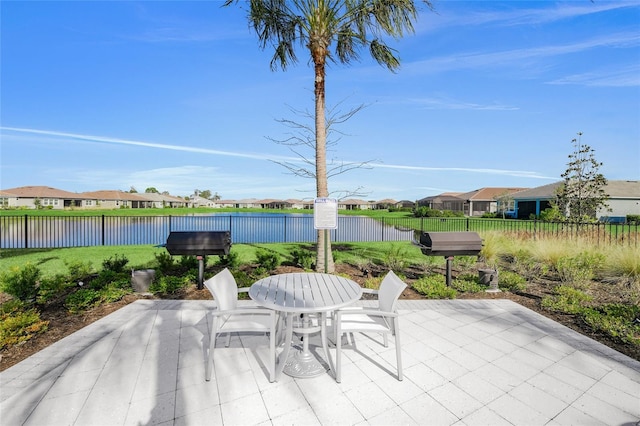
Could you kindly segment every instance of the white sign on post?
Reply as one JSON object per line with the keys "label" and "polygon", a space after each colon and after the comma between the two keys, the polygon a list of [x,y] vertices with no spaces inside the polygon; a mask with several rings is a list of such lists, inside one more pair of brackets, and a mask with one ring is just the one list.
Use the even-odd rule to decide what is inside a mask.
{"label": "white sign on post", "polygon": [[316,198],[314,201],[314,229],[337,229],[338,207],[337,199],[327,198]]}

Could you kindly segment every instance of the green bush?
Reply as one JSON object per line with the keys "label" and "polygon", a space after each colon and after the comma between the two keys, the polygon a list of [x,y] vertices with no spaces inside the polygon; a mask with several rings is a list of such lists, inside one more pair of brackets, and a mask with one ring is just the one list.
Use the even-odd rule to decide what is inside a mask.
{"label": "green bush", "polygon": [[308,270],[312,269],[315,257],[314,253],[309,250],[302,248],[298,248],[291,251],[291,255],[293,259],[293,263],[298,266],[304,268],[302,269]]}
{"label": "green bush", "polygon": [[236,269],[240,264],[240,260],[238,252],[232,250],[226,255],[220,255],[217,264],[220,266],[225,267],[231,269]]}
{"label": "green bush", "polygon": [[[189,269],[198,269],[199,267],[199,262],[196,256],[190,255],[186,256],[181,256],[180,261],[179,263],[182,268]],[[206,264],[206,256],[203,260],[204,264],[205,266]]]}
{"label": "green bush", "polygon": [[384,254],[383,261],[384,266],[391,270],[398,271],[404,270],[407,266],[407,260],[406,260],[408,256],[407,249],[399,245],[394,245]]}
{"label": "green bush", "polygon": [[637,318],[640,318],[640,307],[632,305],[612,304],[608,304],[595,308],[584,310],[583,317],[586,323],[594,329],[605,333],[623,342],[635,345],[640,345],[640,323],[637,322]]}
{"label": "green bush", "polygon": [[0,288],[6,293],[24,302],[35,302],[38,291],[38,279],[40,278],[41,272],[39,268],[32,264],[28,263],[22,267],[17,266],[12,268],[8,273],[5,273],[0,276]]}
{"label": "green bush", "polygon": [[13,309],[6,313],[3,305],[3,312],[0,316],[0,350],[4,349],[31,339],[34,335],[46,331],[49,323],[41,319],[39,314],[35,309],[21,310],[18,305],[13,305]]}
{"label": "green bush", "polygon": [[90,276],[93,271],[92,264],[90,261],[74,260],[68,260],[64,262],[64,263],[68,270],[68,281],[76,281],[83,280]]}
{"label": "green bush", "polygon": [[117,253],[114,257],[110,257],[107,259],[103,260],[102,264],[103,270],[107,270],[112,271],[118,273],[123,272],[125,267],[129,261],[127,257],[124,255],[119,256]]}
{"label": "green bush", "polygon": [[269,272],[275,270],[281,263],[280,257],[277,253],[269,251],[262,249],[256,250],[256,259],[259,267]]}
{"label": "green bush", "polygon": [[582,291],[568,286],[562,285],[555,288],[554,295],[544,297],[541,302],[541,306],[547,309],[559,312],[574,314],[578,314],[584,311],[592,301],[593,297],[587,294]]}
{"label": "green bush", "polygon": [[430,299],[455,299],[457,295],[457,291],[451,287],[447,287],[444,275],[428,275],[416,281],[412,285],[413,289]]}
{"label": "green bush", "polygon": [[66,289],[77,285],[74,281],[69,282],[64,275],[55,275],[55,276],[42,278],[38,289],[37,303],[42,304],[46,304],[57,297],[62,295]]}
{"label": "green bush", "polygon": [[87,288],[83,288],[76,291],[68,296],[65,301],[65,306],[70,313],[75,314],[82,312],[93,307],[99,303],[100,299],[100,292],[97,290]]}
{"label": "green bush", "polygon": [[107,303],[112,303],[120,300],[126,295],[132,292],[132,290],[127,288],[123,288],[121,282],[119,283],[115,283],[103,289],[100,293],[100,304]]}
{"label": "green bush", "polygon": [[157,263],[157,268],[162,274],[166,274],[170,272],[174,265],[174,261],[171,255],[167,251],[163,251],[155,254],[154,256]]}
{"label": "green bush", "polygon": [[149,291],[154,294],[166,294],[171,295],[176,293],[190,284],[191,282],[183,277],[171,276],[163,275],[156,278],[149,287]]}
{"label": "green bush", "polygon": [[364,283],[363,287],[368,289],[377,290],[378,290],[382,281],[384,277],[380,276],[381,277],[375,277],[367,278]]}
{"label": "green bush", "polygon": [[483,292],[489,287],[479,283],[479,279],[476,275],[468,274],[463,274],[457,278],[452,280],[451,284],[451,288],[461,292],[472,293],[476,293]]}
{"label": "green bush", "polygon": [[640,225],[640,215],[639,215],[630,214],[626,216],[626,220],[627,224],[634,225]]}
{"label": "green bush", "polygon": [[90,281],[88,287],[95,290],[100,290],[114,283],[120,283],[119,286],[122,286],[121,282],[125,282],[127,286],[130,286],[131,280],[129,272],[116,272],[112,270],[106,269],[100,272],[94,279]]}
{"label": "green bush", "polygon": [[519,292],[526,290],[526,280],[524,277],[517,273],[509,271],[500,271],[498,279],[498,284],[500,289],[505,291],[509,291],[514,293]]}
{"label": "green bush", "polygon": [[560,258],[556,264],[556,268],[560,278],[563,283],[574,284],[579,285],[587,283],[593,279],[596,270],[600,269],[604,263],[604,256],[588,252],[583,252],[573,256]]}

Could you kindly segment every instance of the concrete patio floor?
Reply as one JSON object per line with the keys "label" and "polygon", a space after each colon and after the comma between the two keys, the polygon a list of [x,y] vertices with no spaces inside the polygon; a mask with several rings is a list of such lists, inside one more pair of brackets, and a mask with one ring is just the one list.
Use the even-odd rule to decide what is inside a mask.
{"label": "concrete patio floor", "polygon": [[1,373],[0,416],[1,425],[292,425],[622,425],[636,425],[640,420],[640,363],[509,300],[399,301],[404,380],[397,382],[393,341],[387,349],[366,336],[356,335],[356,346],[344,349],[342,383],[337,384],[329,373],[311,379],[295,379],[283,374],[278,382],[269,383],[264,363],[268,354],[267,339],[260,335],[233,336],[230,347],[216,350],[215,375],[209,383],[204,380],[205,357],[209,336],[206,312],[214,306],[214,301],[139,300],[90,325]]}

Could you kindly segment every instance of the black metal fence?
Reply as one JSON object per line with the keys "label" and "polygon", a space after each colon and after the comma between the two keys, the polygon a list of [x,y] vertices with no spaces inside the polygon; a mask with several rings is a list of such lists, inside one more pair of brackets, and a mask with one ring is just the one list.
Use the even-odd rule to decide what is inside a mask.
{"label": "black metal fence", "polygon": [[[79,247],[105,245],[163,245],[171,231],[231,231],[233,243],[289,243],[316,242],[316,231],[313,227],[313,216],[309,214],[276,215],[270,214],[242,215],[139,216],[0,216],[0,249]],[[591,244],[622,244],[636,246],[640,243],[640,224],[619,224],[589,223],[577,224],[555,223],[536,221],[465,218],[373,218],[362,216],[339,216],[338,229],[330,231],[332,242],[405,241],[419,240],[414,232],[459,231],[475,231],[480,233],[493,231],[512,234],[519,237],[532,238],[554,237],[571,239],[580,238]]]}

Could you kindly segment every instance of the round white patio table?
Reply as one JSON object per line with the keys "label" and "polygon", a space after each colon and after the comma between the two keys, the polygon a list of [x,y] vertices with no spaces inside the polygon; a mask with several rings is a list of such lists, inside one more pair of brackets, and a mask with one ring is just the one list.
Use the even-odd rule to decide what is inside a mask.
{"label": "round white patio table", "polygon": [[[347,278],[329,274],[317,273],[286,273],[267,277],[254,283],[249,290],[249,296],[259,305],[282,312],[287,314],[286,343],[282,356],[284,362],[280,362],[279,372],[283,371],[290,376],[304,378],[317,376],[324,373],[326,369],[309,350],[309,342],[308,335],[320,331],[322,344],[330,369],[334,371],[333,362],[328,351],[326,328],[327,313],[339,308],[347,306],[360,299],[362,295],[362,289],[359,284]],[[293,356],[289,357],[289,352],[291,348],[293,331],[303,335],[303,345]],[[318,325],[312,326],[309,314],[320,314]],[[302,316],[301,326],[294,328],[294,318]]]}

